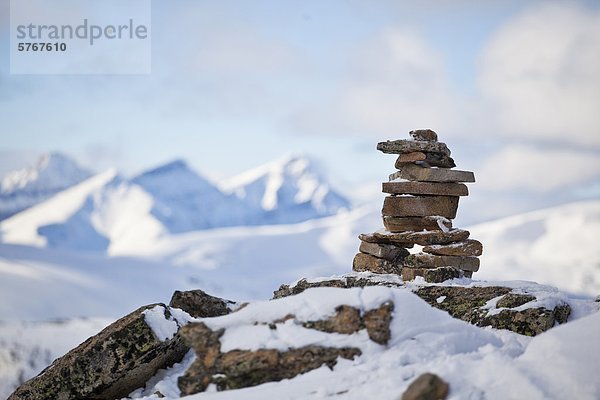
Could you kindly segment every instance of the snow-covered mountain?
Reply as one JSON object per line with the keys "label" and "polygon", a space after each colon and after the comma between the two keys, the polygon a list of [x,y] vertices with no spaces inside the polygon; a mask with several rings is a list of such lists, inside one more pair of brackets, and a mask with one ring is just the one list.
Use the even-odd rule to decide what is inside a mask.
{"label": "snow-covered mountain", "polygon": [[239,225],[244,223],[244,205],[234,196],[223,193],[213,184],[195,172],[182,160],[177,160],[143,173],[133,179],[132,183],[141,186],[153,199],[152,215],[171,233],[178,233],[217,227]]}
{"label": "snow-covered mountain", "polygon": [[60,153],[50,153],[40,157],[36,164],[32,167],[11,172],[2,178],[0,185],[0,221],[45,200],[57,193],[90,177],[91,172],[81,167],[69,157]]}
{"label": "snow-covered mountain", "polygon": [[238,185],[225,192],[196,173],[182,161],[175,161],[143,173],[130,180],[123,178],[113,171],[108,171],[92,177],[61,192],[47,200],[7,219],[0,226],[0,238],[2,242],[81,251],[107,251],[110,255],[140,253],[152,246],[161,235],[182,233],[220,227],[293,223],[335,214],[349,205],[348,201],[331,190],[322,178],[314,172],[307,159],[296,157],[262,167],[248,175],[246,180],[236,179]]}
{"label": "snow-covered mountain", "polygon": [[312,218],[332,215],[343,209],[349,209],[349,201],[341,195],[333,190],[318,171],[313,161],[306,157],[294,156],[286,156],[279,160],[263,165],[232,178],[222,184],[222,188],[225,192],[234,194],[244,205],[245,210],[253,210],[247,215],[245,224],[249,225],[266,224],[292,223],[308,220]]}

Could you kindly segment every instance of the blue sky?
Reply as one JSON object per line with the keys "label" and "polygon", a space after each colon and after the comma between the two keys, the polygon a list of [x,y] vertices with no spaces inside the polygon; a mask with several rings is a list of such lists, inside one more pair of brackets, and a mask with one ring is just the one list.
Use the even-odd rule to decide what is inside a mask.
{"label": "blue sky", "polygon": [[8,41],[8,0],[0,0],[0,122],[0,169],[40,152],[63,150],[97,171],[114,165],[127,175],[175,158],[183,158],[201,172],[215,179],[229,176],[288,153],[308,153],[321,161],[333,184],[347,189],[379,184],[393,168],[393,158],[375,151],[376,141],[406,137],[409,129],[433,128],[452,150],[459,168],[475,170],[479,183],[471,201],[481,204],[495,198],[496,215],[600,194],[600,2],[500,1],[310,1],[153,1],[152,6],[152,74],[136,76],[22,76],[9,74]]}

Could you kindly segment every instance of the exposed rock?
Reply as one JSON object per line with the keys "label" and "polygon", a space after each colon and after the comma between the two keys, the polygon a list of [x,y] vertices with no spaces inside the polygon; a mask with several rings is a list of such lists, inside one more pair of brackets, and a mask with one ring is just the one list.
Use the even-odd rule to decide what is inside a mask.
{"label": "exposed rock", "polygon": [[431,373],[424,373],[414,380],[409,386],[402,396],[401,400],[445,400],[449,391],[449,384],[436,375]]}
{"label": "exposed rock", "polygon": [[392,141],[380,142],[377,145],[377,150],[381,151],[388,154],[400,154],[416,152],[424,152],[439,153],[450,157],[451,153],[446,144],[440,142],[422,141],[408,140],[396,140]]}
{"label": "exposed rock", "polygon": [[403,247],[408,247],[405,245],[419,244],[417,245],[425,246],[435,244],[446,244],[458,241],[466,240],[470,235],[469,231],[458,229],[453,229],[447,232],[439,231],[402,232],[383,232],[379,231],[371,234],[363,234],[359,235],[360,240],[368,242],[398,244],[396,245]]}
{"label": "exposed rock", "polygon": [[[488,310],[480,308],[494,298],[510,293],[511,289],[504,287],[456,287],[430,286],[419,289],[416,294],[435,307],[449,312],[453,317],[458,318],[478,326],[491,326],[498,329],[507,329],[528,336],[534,336],[551,328],[556,323],[565,323],[570,313],[570,307],[566,304],[558,306],[552,311],[541,307],[537,308],[529,308],[521,311],[513,310],[503,310],[494,315],[488,315]],[[439,303],[435,300],[445,295],[444,301]],[[523,302],[523,297],[516,296],[511,299],[519,298]],[[510,297],[507,303],[511,302]]]}
{"label": "exposed rock", "polygon": [[451,219],[456,217],[459,197],[453,196],[387,196],[384,200],[382,212],[383,216],[409,217],[442,216]]}
{"label": "exposed rock", "polygon": [[199,290],[183,291],[175,291],[171,299],[169,304],[171,307],[180,309],[186,312],[191,316],[197,318],[211,317],[225,315],[231,312],[230,308],[227,306],[235,303],[233,302],[209,295],[203,291],[198,289]]}
{"label": "exposed rock", "polygon": [[384,193],[397,194],[429,195],[450,196],[468,196],[468,188],[466,185],[459,183],[437,182],[421,182],[409,181],[397,182],[382,182],[382,190]]}
{"label": "exposed rock", "polygon": [[385,244],[366,242],[361,242],[359,249],[360,252],[371,255],[375,257],[387,260],[393,262],[400,262],[410,253],[405,248],[396,246],[391,244]]}
{"label": "exposed rock", "polygon": [[334,332],[342,334],[350,334],[356,332],[365,326],[359,310],[353,307],[345,305],[342,305],[336,308],[336,314],[328,319],[316,321],[311,321],[303,323],[303,326],[310,329],[314,329],[330,333]]}
{"label": "exposed rock", "polygon": [[379,308],[367,311],[364,316],[364,324],[367,330],[370,339],[379,344],[383,345],[387,344],[391,336],[390,324],[392,317],[392,313],[394,308],[394,304],[390,302],[386,302],[379,307]]}
{"label": "exposed rock", "polygon": [[400,275],[402,266],[402,259],[397,262],[393,262],[362,253],[357,253],[354,258],[353,263],[353,271],[360,272],[371,272],[381,274],[396,274]]}
{"label": "exposed rock", "polygon": [[421,129],[419,130],[413,130],[409,132],[409,134],[413,140],[420,141],[431,141],[436,142],[438,139],[437,133],[430,129]]}
{"label": "exposed rock", "polygon": [[474,174],[470,171],[465,171],[442,168],[429,168],[423,167],[413,164],[404,165],[401,170],[389,176],[389,180],[392,181],[399,178],[414,181],[443,182],[475,182]]}
{"label": "exposed rock", "polygon": [[406,164],[415,164],[423,166],[430,167],[452,168],[456,166],[454,159],[444,154],[436,153],[413,152],[415,153],[400,154],[395,163],[395,167],[398,169],[402,169]]}
{"label": "exposed rock", "polygon": [[309,288],[320,287],[331,287],[346,288],[372,286],[383,286],[398,287],[402,284],[393,282],[377,280],[373,280],[362,277],[358,278],[351,276],[347,276],[336,279],[332,279],[313,282],[308,282],[307,279],[301,279],[293,285],[281,285],[279,289],[274,292],[273,299],[276,299],[298,294]]}
{"label": "exposed rock", "polygon": [[390,325],[394,304],[390,302],[386,302],[376,309],[369,310],[361,317],[360,310],[346,305],[339,306],[336,310],[336,314],[328,319],[303,323],[304,327],[331,333],[350,334],[356,332],[361,329],[366,329],[370,339],[379,344],[384,345],[388,342],[391,336]]}
{"label": "exposed rock", "polygon": [[[571,310],[568,304],[557,305],[553,310],[542,308],[532,308],[522,311],[518,311],[509,309],[488,317],[488,310],[481,308],[490,300],[511,294],[505,301],[499,300],[497,306],[520,304],[528,299],[527,295],[512,296],[511,288],[495,286],[489,287],[433,286],[424,286],[414,292],[432,306],[448,312],[452,316],[478,326],[491,326],[498,329],[507,329],[521,334],[534,336],[550,328],[556,323],[561,324],[567,322]],[[380,285],[396,287],[403,285],[397,283],[370,280],[365,278],[346,277],[316,282],[308,282],[304,279],[293,286],[282,285],[280,289],[275,292],[274,298],[279,298],[300,293],[309,288],[316,287],[339,287],[344,288]],[[432,273],[443,268],[436,269],[423,269],[422,273]],[[402,272],[413,272],[418,269],[404,268]],[[464,272],[453,268],[448,268],[449,272],[453,269],[457,273]],[[438,298],[443,298],[443,302],[438,302]],[[465,276],[471,272],[464,271]]]}
{"label": "exposed rock", "polygon": [[396,162],[396,164],[401,163],[405,164],[406,163],[411,163],[424,160],[427,158],[426,153],[420,152],[411,152],[413,153],[408,153],[400,154]]}
{"label": "exposed rock", "polygon": [[418,276],[423,277],[426,282],[433,283],[440,283],[450,279],[460,278],[465,276],[465,272],[457,268],[451,267],[425,268],[404,267],[402,270],[402,279],[406,281],[414,280]]}
{"label": "exposed rock", "polygon": [[524,294],[508,293],[499,300],[496,304],[496,308],[515,308],[527,303],[536,299],[535,296],[528,295]]}
{"label": "exposed rock", "polygon": [[423,252],[436,255],[449,256],[480,256],[483,251],[483,245],[478,241],[473,239],[469,239],[463,241],[452,243],[448,245],[433,245],[427,246],[423,248]]}
{"label": "exposed rock", "polygon": [[426,268],[449,267],[453,267],[469,271],[475,272],[479,270],[480,260],[475,257],[451,256],[440,256],[422,253],[408,255],[404,260],[405,265],[416,268]]}
{"label": "exposed rock", "polygon": [[[179,378],[178,384],[183,395],[193,394],[206,390],[209,384],[215,384],[218,390],[228,390],[254,386],[264,383],[289,379],[324,365],[333,368],[337,362],[338,357],[352,359],[362,353],[358,348],[338,348],[315,346],[309,346],[292,349],[283,352],[275,349],[260,349],[255,351],[243,350],[233,350],[222,353],[219,338],[223,335],[224,330],[213,331],[203,323],[193,323],[182,328],[180,333],[186,344],[193,348],[196,353],[196,359],[183,376]],[[340,313],[345,318],[354,313],[347,309]],[[339,330],[351,330],[351,327],[345,328],[336,323],[331,323]]]}
{"label": "exposed rock", "polygon": [[386,230],[390,232],[420,231],[427,230],[429,231],[442,230],[442,226],[448,230],[452,228],[452,221],[443,217],[399,217],[383,216],[383,222]]}
{"label": "exposed rock", "polygon": [[170,316],[167,308],[162,303],[143,307],[118,320],[62,357],[56,360],[40,374],[20,386],[9,398],[10,400],[25,399],[29,400],[68,399],[109,399],[122,398],[143,385],[159,370],[181,361],[188,349],[178,336],[162,341],[155,334],[152,329],[146,322],[144,312],[158,305],[163,307],[166,319]]}

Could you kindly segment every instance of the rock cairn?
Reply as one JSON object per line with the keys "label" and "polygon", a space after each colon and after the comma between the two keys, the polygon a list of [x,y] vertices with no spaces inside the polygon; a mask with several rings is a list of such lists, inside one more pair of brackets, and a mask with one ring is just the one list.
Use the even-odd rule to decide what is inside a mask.
{"label": "rock cairn", "polygon": [[[428,282],[441,282],[451,278],[471,277],[479,268],[483,247],[480,242],[469,238],[470,233],[466,230],[453,228],[452,221],[456,216],[459,197],[468,195],[468,189],[464,182],[475,182],[473,172],[452,169],[456,166],[447,145],[439,142],[435,132],[428,129],[410,131],[411,140],[397,140],[378,143],[377,149],[385,153],[398,155],[395,166],[398,171],[389,176],[389,182],[383,182],[383,192],[389,194],[384,200],[382,214],[385,229],[359,236],[361,243],[353,262],[353,271],[368,271],[376,273],[401,275],[404,280],[411,280],[420,275]],[[416,246],[422,246],[418,252]]]}

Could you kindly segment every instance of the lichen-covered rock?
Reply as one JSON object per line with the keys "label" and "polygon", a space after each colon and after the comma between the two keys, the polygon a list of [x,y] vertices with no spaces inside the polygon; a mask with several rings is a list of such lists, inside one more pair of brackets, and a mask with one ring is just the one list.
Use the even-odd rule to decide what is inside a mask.
{"label": "lichen-covered rock", "polygon": [[[524,295],[509,294],[512,289],[505,287],[458,287],[431,286],[421,288],[415,292],[431,305],[448,312],[453,316],[478,326],[491,326],[498,329],[507,329],[517,333],[529,336],[534,336],[553,327],[555,323],[566,323],[571,308],[566,304],[558,306],[552,311],[542,307],[521,310],[505,309],[496,314],[488,315],[488,310],[480,308],[489,301],[500,296],[509,296],[506,300],[500,299],[495,305],[506,306],[516,304],[515,308],[533,299]],[[441,297],[443,301],[437,302]]]}
{"label": "lichen-covered rock", "polygon": [[515,308],[527,303],[536,299],[535,296],[523,294],[512,293],[508,293],[501,298],[496,304],[496,308]]}
{"label": "lichen-covered rock", "polygon": [[175,291],[171,299],[169,304],[171,307],[180,309],[184,311],[194,318],[198,318],[211,317],[225,315],[231,312],[230,306],[234,304],[234,302],[209,295],[202,290],[196,289],[198,290],[184,291]]}
{"label": "lichen-covered rock", "polygon": [[414,380],[409,386],[402,396],[401,400],[445,400],[449,391],[449,385],[437,375],[430,373],[424,373]]}
{"label": "lichen-covered rock", "polygon": [[[507,329],[520,334],[533,336],[549,329],[557,323],[561,324],[567,322],[571,309],[568,304],[558,304],[552,311],[541,307],[524,309],[520,311],[513,309],[535,299],[532,295],[510,293],[512,288],[497,286],[483,287],[437,286],[424,286],[413,292],[432,306],[446,311],[452,316],[478,326],[491,326],[498,329]],[[371,280],[364,278],[349,277],[313,282],[308,282],[304,279],[293,286],[282,285],[279,290],[274,293],[274,298],[280,298],[301,293],[308,288],[317,287],[336,287],[345,288],[381,285],[396,287],[402,287],[402,283]],[[499,298],[495,308],[508,308],[488,317],[488,310],[482,308],[486,303],[495,298]],[[439,270],[439,269],[422,269],[422,273]],[[403,271],[416,272],[415,268],[404,268]],[[452,268],[454,273],[463,272],[467,275],[470,271],[459,271]],[[448,278],[443,275],[440,279]],[[450,277],[457,277],[451,273]]]}
{"label": "lichen-covered rock", "polygon": [[146,322],[144,311],[153,309],[157,306],[163,307],[165,318],[169,318],[168,309],[162,303],[143,307],[118,320],[62,357],[56,360],[40,374],[20,386],[8,399],[13,400],[114,399],[124,397],[134,390],[142,386],[160,369],[165,368],[181,360],[188,349],[178,336],[161,340]]}
{"label": "lichen-covered rock", "polygon": [[454,267],[421,268],[405,267],[402,270],[402,279],[405,281],[409,281],[413,280],[417,277],[423,277],[424,280],[429,283],[440,283],[452,279],[464,277],[467,272]]}
{"label": "lichen-covered rock", "polygon": [[438,139],[437,133],[434,131],[430,129],[421,129],[417,130],[413,130],[409,131],[409,134],[412,139],[418,141],[429,141],[436,142]]}
{"label": "lichen-covered rock", "polygon": [[218,390],[226,390],[254,386],[264,383],[289,379],[301,374],[325,365],[332,369],[337,362],[338,357],[350,359],[360,355],[361,351],[357,348],[336,348],[316,346],[307,346],[286,351],[279,351],[275,349],[261,349],[253,351],[245,350],[233,350],[223,353],[219,339],[223,335],[223,330],[213,331],[202,323],[195,323],[183,327],[180,332],[186,344],[193,348],[196,353],[196,360],[178,381],[179,387],[183,395],[194,394],[205,390],[211,384],[215,384]]}
{"label": "lichen-covered rock", "polygon": [[293,285],[281,285],[279,289],[274,292],[273,299],[281,298],[302,293],[307,289],[317,287],[329,287],[346,288],[372,286],[380,286],[397,287],[403,285],[400,283],[388,281],[376,280],[360,277],[347,276],[341,278],[316,281],[314,282],[310,282],[305,278],[300,280]]}

